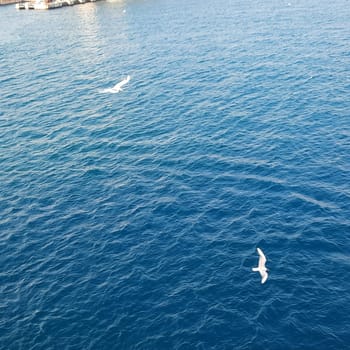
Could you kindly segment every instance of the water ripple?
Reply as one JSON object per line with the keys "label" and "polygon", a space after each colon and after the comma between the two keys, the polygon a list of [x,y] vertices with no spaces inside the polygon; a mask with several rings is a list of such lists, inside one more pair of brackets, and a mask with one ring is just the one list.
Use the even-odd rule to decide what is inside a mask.
{"label": "water ripple", "polygon": [[[349,11],[344,0],[331,3],[219,2],[198,5],[195,1],[89,3],[46,13],[15,11],[12,7],[3,7],[2,40],[0,44],[0,81],[2,89],[2,107],[0,113],[0,264],[1,316],[0,347],[4,349],[281,349],[346,349],[349,343],[348,253],[349,231],[349,173],[348,66]],[[269,280],[263,285],[251,269],[257,262],[256,246],[262,247],[268,258]],[[131,80],[122,92],[112,95],[97,94],[97,90],[114,84],[130,73]]]}

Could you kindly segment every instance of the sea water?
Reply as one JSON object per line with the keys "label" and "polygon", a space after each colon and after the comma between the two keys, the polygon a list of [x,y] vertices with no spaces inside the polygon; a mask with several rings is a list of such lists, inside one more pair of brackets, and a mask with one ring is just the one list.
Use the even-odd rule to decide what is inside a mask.
{"label": "sea water", "polygon": [[[13,5],[0,8],[0,311],[0,349],[152,349],[269,349],[338,350],[350,347],[350,94],[350,9],[348,1],[257,1],[134,0],[90,3],[48,11],[16,11]],[[258,263],[257,246],[265,252],[270,277],[262,286],[259,275],[251,270]],[[99,94],[100,90],[111,88],[129,74],[131,79],[118,94]]]}

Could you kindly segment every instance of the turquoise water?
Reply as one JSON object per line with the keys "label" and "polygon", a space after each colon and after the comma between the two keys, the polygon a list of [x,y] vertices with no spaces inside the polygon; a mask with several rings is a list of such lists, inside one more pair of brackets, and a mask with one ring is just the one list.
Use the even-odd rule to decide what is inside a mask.
{"label": "turquoise water", "polygon": [[[1,94],[0,117],[0,349],[196,349],[348,349],[350,342],[350,252],[350,130],[349,67],[350,9],[347,1],[214,1],[133,1],[91,3],[49,11],[16,11],[14,6],[0,7],[0,78]],[[258,261],[256,247],[262,248],[268,258],[269,280],[261,286],[259,275],[250,270]],[[101,90],[114,85],[130,74],[130,81],[119,94],[100,94]]]}

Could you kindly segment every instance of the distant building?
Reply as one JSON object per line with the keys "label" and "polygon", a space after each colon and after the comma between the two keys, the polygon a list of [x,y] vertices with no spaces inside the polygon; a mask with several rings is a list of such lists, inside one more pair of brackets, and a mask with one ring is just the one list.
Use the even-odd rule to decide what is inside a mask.
{"label": "distant building", "polygon": [[20,1],[18,0],[0,0],[0,5],[14,4]]}

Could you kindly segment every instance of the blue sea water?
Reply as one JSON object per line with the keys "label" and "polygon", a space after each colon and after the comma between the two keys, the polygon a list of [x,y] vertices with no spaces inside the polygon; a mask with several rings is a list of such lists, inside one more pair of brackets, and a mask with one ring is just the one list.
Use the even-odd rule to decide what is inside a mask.
{"label": "blue sea water", "polygon": [[[349,1],[257,1],[133,0],[91,3],[49,11],[16,11],[13,5],[0,8],[0,349],[254,349],[303,349],[350,349],[350,23]],[[258,274],[250,270],[258,262],[257,246],[265,251],[270,278],[262,285]],[[99,90],[111,87],[129,74],[132,79],[119,94],[100,94]]]}

